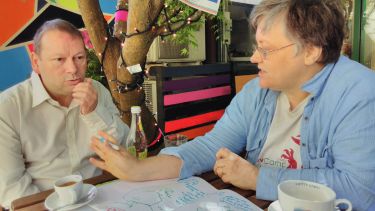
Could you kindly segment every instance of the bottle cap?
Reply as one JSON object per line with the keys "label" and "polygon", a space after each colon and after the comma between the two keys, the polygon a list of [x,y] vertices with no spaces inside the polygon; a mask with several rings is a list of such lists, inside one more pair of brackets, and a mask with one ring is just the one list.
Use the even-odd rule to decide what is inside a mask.
{"label": "bottle cap", "polygon": [[131,109],[131,113],[140,113],[141,111],[141,107],[139,106],[132,106]]}

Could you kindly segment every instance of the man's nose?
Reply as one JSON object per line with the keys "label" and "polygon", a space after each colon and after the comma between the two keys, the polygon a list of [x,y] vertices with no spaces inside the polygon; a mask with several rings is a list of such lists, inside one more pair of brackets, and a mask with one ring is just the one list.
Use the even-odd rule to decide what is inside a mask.
{"label": "man's nose", "polygon": [[65,63],[66,72],[71,73],[76,73],[78,70],[78,68],[73,59],[67,59],[66,64]]}

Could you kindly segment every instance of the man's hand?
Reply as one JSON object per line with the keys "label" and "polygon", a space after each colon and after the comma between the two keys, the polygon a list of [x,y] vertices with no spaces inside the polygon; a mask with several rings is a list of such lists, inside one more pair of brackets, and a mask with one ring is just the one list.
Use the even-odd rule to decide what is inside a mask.
{"label": "man's hand", "polygon": [[90,158],[90,162],[95,166],[109,172],[117,178],[126,180],[135,181],[139,178],[136,172],[138,160],[128,152],[127,152],[125,148],[121,147],[118,151],[113,149],[108,142],[108,141],[116,145],[116,141],[113,137],[102,131],[99,131],[98,134],[106,140],[103,144],[98,138],[92,136],[92,141],[90,146],[92,150],[96,152],[96,154],[103,160],[99,160],[94,158]]}
{"label": "man's hand", "polygon": [[89,113],[95,110],[96,107],[98,102],[98,96],[97,92],[93,86],[92,83],[92,79],[87,78],[85,81],[78,84],[74,87],[72,97],[73,95],[73,99],[77,100],[80,105],[80,113],[84,115]]}
{"label": "man's hand", "polygon": [[216,162],[214,166],[214,170],[215,174],[219,176],[225,183],[230,183],[235,186],[239,188],[249,190],[247,189],[256,190],[256,185],[257,177],[259,172],[258,168],[236,154],[225,148],[221,148],[216,155]]}

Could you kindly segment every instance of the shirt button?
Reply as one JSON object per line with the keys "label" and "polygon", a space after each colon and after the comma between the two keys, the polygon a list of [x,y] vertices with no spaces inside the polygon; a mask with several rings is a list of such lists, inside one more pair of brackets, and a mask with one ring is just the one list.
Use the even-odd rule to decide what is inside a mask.
{"label": "shirt button", "polygon": [[306,120],[307,122],[308,119],[307,115],[306,117],[305,115],[304,120]]}
{"label": "shirt button", "polygon": [[307,145],[304,143],[302,143],[302,146],[305,147]]}

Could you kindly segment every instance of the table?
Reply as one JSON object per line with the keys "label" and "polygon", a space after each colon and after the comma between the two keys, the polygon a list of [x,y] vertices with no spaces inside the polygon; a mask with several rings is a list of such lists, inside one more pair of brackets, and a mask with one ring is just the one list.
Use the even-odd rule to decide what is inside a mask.
{"label": "table", "polygon": [[[211,171],[200,175],[200,177],[207,181],[217,189],[230,189],[238,193],[248,199],[255,204],[263,209],[266,209],[270,205],[271,201],[260,200],[255,198],[255,191],[244,190],[225,183],[219,178]],[[13,210],[18,211],[30,211],[47,210],[44,206],[44,201],[47,197],[49,195],[54,191],[52,190],[48,190],[39,193],[17,199],[12,202],[11,206]],[[115,177],[108,173],[103,174],[89,179],[84,180],[84,183],[93,184],[95,185],[116,179]]]}

